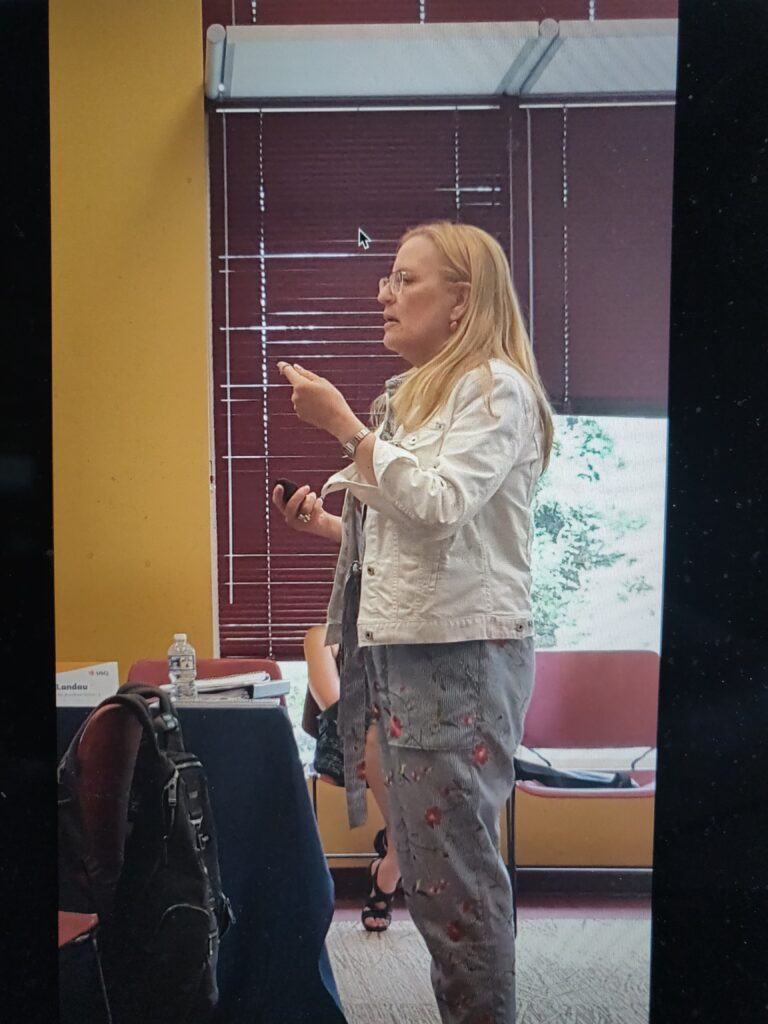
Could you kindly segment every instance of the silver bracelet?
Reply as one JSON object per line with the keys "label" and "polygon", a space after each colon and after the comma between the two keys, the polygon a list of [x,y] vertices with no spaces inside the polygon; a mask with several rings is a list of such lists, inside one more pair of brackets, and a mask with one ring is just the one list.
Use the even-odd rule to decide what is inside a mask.
{"label": "silver bracelet", "polygon": [[372,432],[366,427],[363,427],[350,439],[341,445],[344,452],[350,459],[354,458],[358,446],[363,439]]}

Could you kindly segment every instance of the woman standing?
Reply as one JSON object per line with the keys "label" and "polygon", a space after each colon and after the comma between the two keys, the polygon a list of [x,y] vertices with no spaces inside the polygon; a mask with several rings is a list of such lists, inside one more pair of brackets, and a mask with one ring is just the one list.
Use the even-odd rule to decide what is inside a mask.
{"label": "woman standing", "polygon": [[[416,227],[403,237],[390,275],[378,283],[384,315],[384,345],[410,363],[411,370],[387,382],[379,428],[370,433],[330,382],[297,366],[278,364],[293,389],[292,401],[298,417],[336,436],[353,462],[326,482],[323,494],[346,488],[340,555],[329,610],[326,643],[341,642],[348,655],[342,673],[340,729],[344,737],[350,825],[360,824],[364,813],[355,779],[363,756],[367,721],[377,727],[388,788],[391,828],[409,910],[432,955],[432,981],[444,1024],[511,1024],[516,1017],[512,887],[498,847],[498,818],[514,782],[513,763],[533,685],[533,622],[530,604],[531,505],[538,480],[548,461],[553,431],[551,412],[535,364],[502,249],[487,233],[469,226],[439,223]],[[318,499],[308,494],[300,514],[314,516]],[[350,608],[358,605],[354,629],[350,628]],[[378,874],[382,891],[391,882]]]}

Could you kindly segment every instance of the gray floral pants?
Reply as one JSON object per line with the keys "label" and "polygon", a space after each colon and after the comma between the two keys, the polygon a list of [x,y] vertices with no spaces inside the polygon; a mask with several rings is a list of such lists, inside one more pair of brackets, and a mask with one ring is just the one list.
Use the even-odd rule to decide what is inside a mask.
{"label": "gray floral pants", "polygon": [[396,845],[408,909],[430,952],[432,981],[443,1024],[513,1024],[515,1017],[515,953],[511,883],[498,847],[498,818],[514,782],[513,761],[533,687],[534,640],[526,640],[472,641],[434,645],[393,645],[364,648],[365,667],[373,703],[373,715],[379,729]]}

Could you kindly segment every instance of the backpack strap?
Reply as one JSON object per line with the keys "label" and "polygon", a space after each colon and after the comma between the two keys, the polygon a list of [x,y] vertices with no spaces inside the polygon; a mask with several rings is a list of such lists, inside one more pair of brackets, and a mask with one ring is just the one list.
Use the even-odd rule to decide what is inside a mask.
{"label": "backpack strap", "polygon": [[131,694],[135,694],[143,697],[147,700],[158,700],[162,713],[168,713],[173,714],[173,706],[170,697],[166,691],[157,686],[146,683],[137,682],[135,683],[127,683],[120,688],[115,696],[121,696]]}
{"label": "backpack strap", "polygon": [[150,716],[155,734],[156,743],[163,751],[184,752],[183,736],[181,726],[177,713],[167,692],[155,686],[142,683],[130,683],[120,688],[116,696],[135,697],[143,698],[146,702],[157,700],[159,704],[159,713]]}
{"label": "backpack strap", "polygon": [[[155,756],[160,758],[166,750],[184,750],[181,727],[168,695],[155,687],[138,684],[131,684],[101,702],[82,722],[60,762],[57,771],[57,779],[61,785],[77,775],[76,760],[77,751],[84,732],[98,711],[107,706],[121,706],[127,709],[138,719],[149,742],[148,746]],[[148,706],[149,699],[159,699],[160,707],[159,713],[153,716]]]}

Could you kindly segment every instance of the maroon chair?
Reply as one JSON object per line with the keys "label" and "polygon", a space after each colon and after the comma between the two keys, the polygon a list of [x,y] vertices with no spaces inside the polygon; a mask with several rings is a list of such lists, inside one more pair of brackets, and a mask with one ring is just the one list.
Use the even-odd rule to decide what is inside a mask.
{"label": "maroon chair", "polygon": [[59,995],[57,1020],[62,1024],[81,1024],[86,1021],[96,1024],[108,1024],[112,1019],[110,1004],[103,977],[97,934],[98,919],[97,915],[58,911],[58,967]]}
{"label": "maroon chair", "polygon": [[98,915],[64,911],[58,910],[58,944],[59,948],[84,936],[91,932],[98,923]]}
{"label": "maroon chair", "polygon": [[[659,656],[651,651],[541,651],[536,653],[534,691],[525,719],[522,745],[534,751],[538,748],[553,749],[646,748],[648,753],[656,747],[657,739]],[[507,845],[508,863],[514,891],[516,920],[515,795],[518,788],[530,795],[547,799],[652,799],[655,794],[655,771],[633,771],[632,776],[639,785],[632,789],[554,789],[529,781],[517,781],[507,802]]]}
{"label": "maroon chair", "polygon": [[532,748],[593,748],[654,747],[656,743],[658,702],[659,657],[653,651],[542,651],[536,653],[536,681],[524,728],[523,745]]}

